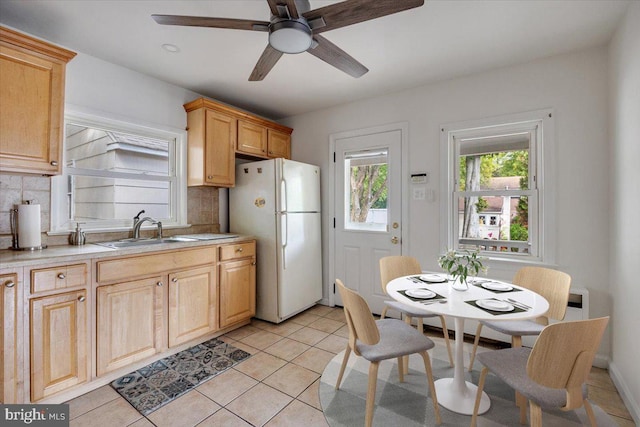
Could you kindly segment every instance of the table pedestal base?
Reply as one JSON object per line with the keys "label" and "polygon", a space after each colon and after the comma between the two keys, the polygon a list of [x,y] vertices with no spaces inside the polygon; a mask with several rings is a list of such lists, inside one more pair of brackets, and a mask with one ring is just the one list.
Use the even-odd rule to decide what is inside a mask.
{"label": "table pedestal base", "polygon": [[[435,386],[438,403],[445,408],[453,412],[465,415],[472,415],[477,392],[477,386],[469,382],[465,382],[461,385],[453,378],[444,378],[435,381]],[[483,391],[478,414],[482,414],[488,411],[490,407],[490,397]]]}
{"label": "table pedestal base", "polygon": [[[435,386],[438,403],[447,409],[460,414],[467,415],[472,415],[477,392],[477,386],[469,382],[465,381],[464,372],[464,352],[463,348],[464,340],[464,318],[455,317],[455,355],[454,378],[445,378],[435,381]],[[490,399],[487,394],[483,392],[479,409],[478,414],[481,414],[489,410],[490,405]]]}

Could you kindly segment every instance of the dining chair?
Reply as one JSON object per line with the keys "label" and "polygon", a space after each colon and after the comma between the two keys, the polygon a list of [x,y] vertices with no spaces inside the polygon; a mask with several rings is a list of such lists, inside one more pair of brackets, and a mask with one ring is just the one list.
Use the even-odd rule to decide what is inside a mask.
{"label": "dining chair", "polygon": [[336,282],[344,306],[344,310],[349,333],[349,338],[337,380],[335,388],[339,389],[348,360],[352,351],[370,362],[368,378],[365,419],[365,426],[372,426],[378,369],[380,361],[397,358],[398,364],[399,381],[404,382],[404,373],[401,362],[402,357],[408,355],[416,353],[421,355],[423,359],[437,424],[441,424],[441,420],[434,383],[430,358],[427,351],[435,346],[433,341],[399,319],[383,319],[375,320],[365,299],[356,292],[346,287],[338,278]]}
{"label": "dining chair", "polygon": [[[590,372],[593,360],[610,317],[557,323],[544,328],[532,349],[521,347],[485,352],[478,355],[478,359],[484,366],[481,373],[470,427],[475,427],[482,393],[487,374],[491,372],[530,401],[530,427],[542,427],[542,408],[547,409],[555,408],[565,411],[574,410],[584,406],[591,425],[596,427],[596,422],[592,407],[587,399],[587,388],[586,381]],[[520,424],[526,424],[526,404],[520,407]]]}
{"label": "dining chair", "polygon": [[571,282],[571,276],[560,271],[539,267],[523,267],[517,271],[512,281],[513,284],[526,288],[543,296],[549,302],[549,309],[545,315],[533,320],[489,321],[480,321],[477,328],[468,369],[471,373],[482,329],[484,325],[497,331],[511,336],[511,347],[520,347],[522,343],[522,336],[534,336],[539,335],[545,326],[549,324],[549,318],[560,321],[564,319],[567,307]]}
{"label": "dining chair", "polygon": [[[416,258],[408,256],[388,256],[380,259],[379,263],[382,289],[385,295],[387,295],[386,287],[389,282],[394,279],[399,277],[411,275],[418,275],[422,273],[421,266]],[[404,318],[406,323],[411,324],[414,317],[417,319],[417,329],[423,332],[423,318],[439,317],[442,326],[443,334],[449,358],[450,366],[454,367],[454,361],[450,343],[448,330],[444,316],[435,314],[425,310],[417,309],[397,301],[385,301],[385,306],[380,316],[381,319],[384,319],[389,308],[398,311]]]}

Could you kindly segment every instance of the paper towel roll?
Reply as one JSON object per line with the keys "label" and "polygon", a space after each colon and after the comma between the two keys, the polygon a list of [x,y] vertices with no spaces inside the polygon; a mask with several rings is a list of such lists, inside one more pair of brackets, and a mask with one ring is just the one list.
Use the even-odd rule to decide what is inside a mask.
{"label": "paper towel roll", "polygon": [[18,244],[20,248],[35,248],[41,246],[40,219],[40,204],[22,204],[18,206]]}

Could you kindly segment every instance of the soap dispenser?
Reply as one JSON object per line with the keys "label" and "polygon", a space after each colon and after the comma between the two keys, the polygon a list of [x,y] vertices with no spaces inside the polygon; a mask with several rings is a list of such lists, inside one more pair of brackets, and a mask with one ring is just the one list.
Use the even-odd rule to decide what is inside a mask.
{"label": "soap dispenser", "polygon": [[69,241],[71,245],[84,245],[85,243],[85,235],[84,231],[81,230],[80,226],[81,222],[78,222],[75,231],[71,233],[69,237]]}

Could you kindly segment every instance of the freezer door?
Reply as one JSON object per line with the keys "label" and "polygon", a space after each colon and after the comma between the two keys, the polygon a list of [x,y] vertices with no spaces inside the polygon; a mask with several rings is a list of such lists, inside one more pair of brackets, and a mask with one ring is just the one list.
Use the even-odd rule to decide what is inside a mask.
{"label": "freezer door", "polygon": [[322,298],[321,224],[321,213],[280,213],[278,221],[278,265],[279,287],[278,291],[279,317],[285,319],[313,305]]}
{"label": "freezer door", "polygon": [[320,170],[317,166],[299,162],[278,158],[275,163],[276,175],[276,180],[279,190],[278,201],[279,211],[284,212],[320,212]]}

